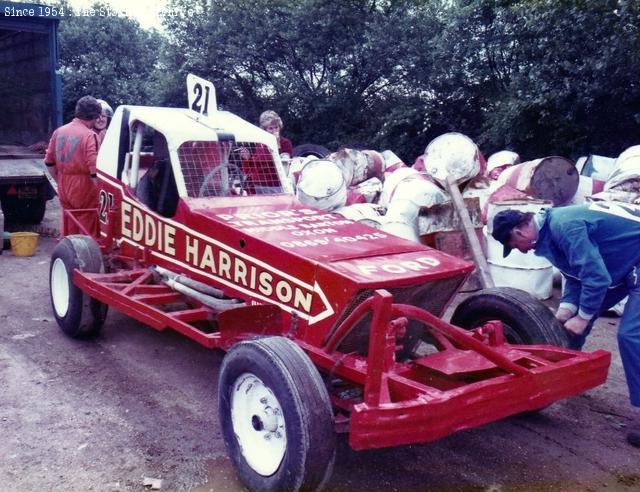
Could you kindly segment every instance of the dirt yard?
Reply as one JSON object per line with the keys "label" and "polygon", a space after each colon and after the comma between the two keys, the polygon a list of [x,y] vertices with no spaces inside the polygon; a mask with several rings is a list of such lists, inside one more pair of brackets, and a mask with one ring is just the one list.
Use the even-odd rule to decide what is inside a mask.
{"label": "dirt yard", "polygon": [[[157,332],[112,310],[98,340],[80,342],[64,337],[52,317],[48,289],[49,256],[55,244],[52,238],[42,238],[35,257],[19,258],[6,251],[0,257],[0,491],[138,491],[149,489],[151,483],[170,491],[242,491],[226,453],[217,419],[216,404],[217,377],[223,353],[205,349],[173,332]],[[335,471],[327,489],[333,491],[541,491],[640,491],[640,451],[628,445],[624,438],[632,417],[615,337],[617,318],[600,319],[585,349],[604,348],[613,352],[613,362],[607,383],[589,393],[555,404],[536,415],[515,417],[476,429],[462,432],[430,444],[363,452],[351,451],[344,436],[340,437]]]}

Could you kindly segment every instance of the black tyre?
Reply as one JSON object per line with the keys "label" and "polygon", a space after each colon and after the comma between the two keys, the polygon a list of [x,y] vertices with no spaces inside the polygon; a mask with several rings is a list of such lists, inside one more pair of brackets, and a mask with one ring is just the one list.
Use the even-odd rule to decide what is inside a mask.
{"label": "black tyre", "polygon": [[551,312],[543,303],[526,292],[518,289],[503,287],[497,287],[483,290],[476,294],[469,297],[459,304],[452,315],[451,323],[462,328],[472,329],[490,320],[499,320],[503,322],[505,339],[510,343],[517,344],[540,344],[567,347],[569,341],[567,333]]}
{"label": "black tyre", "polygon": [[7,195],[1,198],[1,204],[7,224],[38,224],[43,220],[46,209],[46,202],[45,198],[39,196],[34,198],[20,199],[12,197]]}
{"label": "black tyre", "polygon": [[323,158],[327,156],[331,153],[330,150],[323,146],[314,144],[301,144],[293,148],[293,153],[292,157],[305,157],[314,156],[319,158]]}
{"label": "black tyre", "polygon": [[94,336],[98,334],[105,320],[107,312],[107,306],[89,296],[73,284],[72,275],[75,268],[83,272],[99,273],[105,271],[100,250],[97,244],[91,237],[80,235],[71,235],[62,239],[56,246],[52,254],[50,268],[50,294],[53,313],[61,329],[69,336],[75,338],[85,338]]}
{"label": "black tyre", "polygon": [[335,456],[335,435],[332,409],[328,394],[320,375],[305,353],[291,340],[281,337],[269,337],[238,343],[228,352],[223,361],[220,373],[218,396],[219,417],[227,449],[241,480],[250,490],[277,491],[315,490],[321,488],[331,475]]}

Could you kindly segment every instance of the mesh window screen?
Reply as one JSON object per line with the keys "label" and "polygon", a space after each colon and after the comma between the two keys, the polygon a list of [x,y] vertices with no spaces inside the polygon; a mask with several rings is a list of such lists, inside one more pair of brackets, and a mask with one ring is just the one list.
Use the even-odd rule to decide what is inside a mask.
{"label": "mesh window screen", "polygon": [[228,196],[240,196],[260,194],[283,193],[283,188],[274,161],[269,148],[261,144],[244,142],[192,141],[181,145],[178,150],[178,154],[188,196],[193,197]]}

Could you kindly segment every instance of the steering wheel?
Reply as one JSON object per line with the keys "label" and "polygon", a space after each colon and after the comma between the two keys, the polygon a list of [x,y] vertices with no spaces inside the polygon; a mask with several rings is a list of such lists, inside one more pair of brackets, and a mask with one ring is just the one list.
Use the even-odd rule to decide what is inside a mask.
{"label": "steering wheel", "polygon": [[223,163],[213,167],[204,178],[199,190],[198,197],[213,196],[240,196],[247,193],[245,186],[247,178],[238,166],[232,163]]}

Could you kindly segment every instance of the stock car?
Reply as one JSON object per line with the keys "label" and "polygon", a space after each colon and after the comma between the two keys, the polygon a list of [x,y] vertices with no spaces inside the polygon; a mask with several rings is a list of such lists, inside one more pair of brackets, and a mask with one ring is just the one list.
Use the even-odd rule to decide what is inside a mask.
{"label": "stock car", "polygon": [[214,111],[206,116],[190,109],[122,106],[116,110],[98,157],[99,207],[94,211],[100,233],[92,237],[77,218],[82,211],[64,210],[64,232],[74,224],[84,233],[63,236],[51,257],[50,289],[53,311],[60,328],[72,338],[96,337],[107,323],[107,308],[117,309],[157,330],[172,329],[209,348],[226,350],[219,374],[218,414],[226,445],[240,479],[250,490],[292,490],[321,488],[331,475],[335,459],[336,433],[346,433],[353,450],[422,443],[522,412],[534,411],[604,383],[611,357],[607,351],[584,353],[567,349],[564,331],[544,305],[518,289],[489,288],[471,295],[457,305],[450,320],[442,319],[446,309],[475,267],[470,262],[298,202],[278,156],[276,138],[227,111]]}

